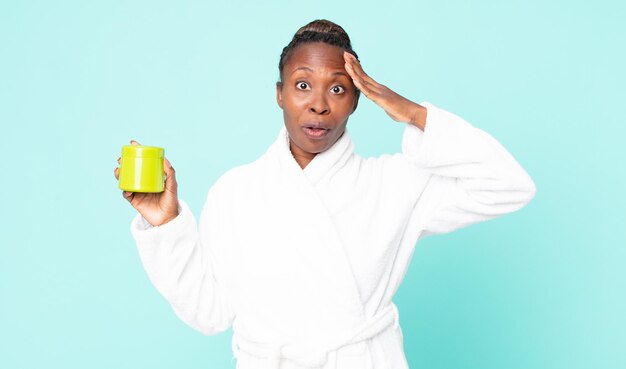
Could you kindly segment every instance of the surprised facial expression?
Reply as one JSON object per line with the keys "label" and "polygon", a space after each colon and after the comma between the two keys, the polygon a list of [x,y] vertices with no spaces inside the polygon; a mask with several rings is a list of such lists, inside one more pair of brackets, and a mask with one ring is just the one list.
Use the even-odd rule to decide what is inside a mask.
{"label": "surprised facial expression", "polygon": [[277,101],[283,112],[285,125],[290,137],[290,147],[294,157],[305,157],[310,161],[316,154],[324,151],[330,147],[340,138],[344,131],[349,117],[356,110],[355,86],[345,69],[345,63],[342,49],[337,47],[320,42],[299,45],[293,52],[283,70],[283,83],[277,85]]}

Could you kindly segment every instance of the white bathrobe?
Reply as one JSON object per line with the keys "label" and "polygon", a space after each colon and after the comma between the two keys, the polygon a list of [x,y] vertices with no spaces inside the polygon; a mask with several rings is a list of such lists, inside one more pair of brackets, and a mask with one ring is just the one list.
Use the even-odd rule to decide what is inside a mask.
{"label": "white bathrobe", "polygon": [[424,101],[427,110],[425,132],[406,123],[401,152],[366,159],[354,153],[348,129],[333,146],[316,156],[303,170],[290,153],[287,131],[283,125],[276,140],[262,156],[254,162],[233,168],[222,175],[210,189],[198,225],[185,202],[180,200],[180,216],[161,227],[152,227],[138,214],[130,225],[142,262],[151,281],[185,323],[208,336],[233,328],[232,350],[239,369],[311,369],[407,369],[397,308],[392,299],[404,277],[418,239],[430,234],[441,234],[518,210],[530,201],[536,192],[534,182],[513,157],[490,135],[455,115]]}

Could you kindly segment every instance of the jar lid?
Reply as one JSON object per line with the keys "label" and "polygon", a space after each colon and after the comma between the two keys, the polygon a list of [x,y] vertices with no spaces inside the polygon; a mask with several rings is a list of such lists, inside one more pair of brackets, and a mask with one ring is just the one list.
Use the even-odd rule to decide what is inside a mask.
{"label": "jar lid", "polygon": [[161,158],[164,157],[164,149],[160,147],[149,146],[135,145],[126,145],[122,147],[122,156],[131,157]]}

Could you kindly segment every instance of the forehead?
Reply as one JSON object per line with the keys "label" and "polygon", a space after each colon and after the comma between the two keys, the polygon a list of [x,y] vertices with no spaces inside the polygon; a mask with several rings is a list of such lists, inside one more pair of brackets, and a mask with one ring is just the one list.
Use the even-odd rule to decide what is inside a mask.
{"label": "forehead", "polygon": [[293,52],[285,66],[286,72],[289,73],[298,68],[306,66],[315,71],[330,70],[345,70],[344,66],[345,62],[343,56],[343,51],[341,48],[320,42],[303,44],[294,49]]}

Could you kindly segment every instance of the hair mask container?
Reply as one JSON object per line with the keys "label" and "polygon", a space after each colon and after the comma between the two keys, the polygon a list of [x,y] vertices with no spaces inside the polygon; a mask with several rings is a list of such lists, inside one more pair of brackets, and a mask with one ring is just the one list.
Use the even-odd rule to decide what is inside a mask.
{"label": "hair mask container", "polygon": [[164,191],[164,149],[159,147],[136,145],[127,145],[122,147],[122,155],[120,163],[119,176],[119,188],[125,191],[134,192],[155,193]]}

